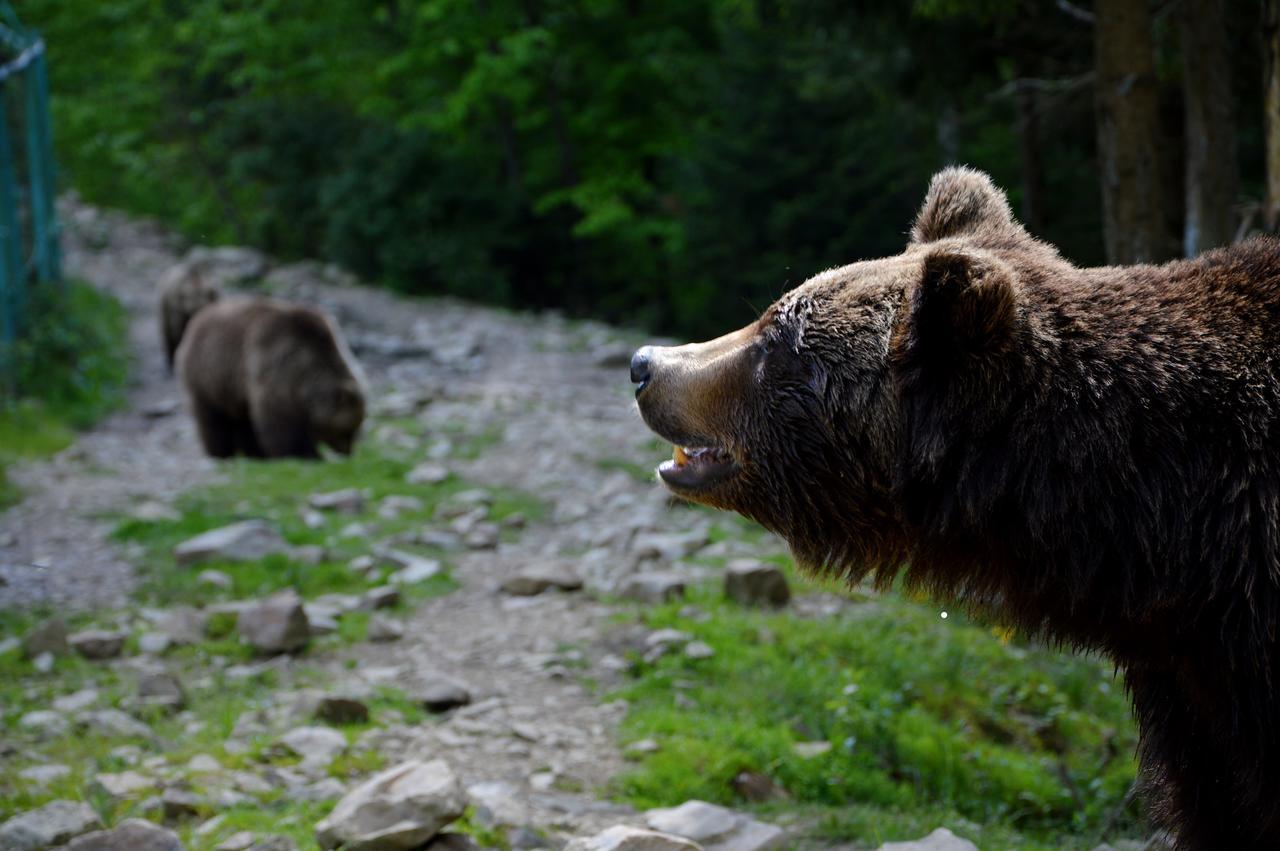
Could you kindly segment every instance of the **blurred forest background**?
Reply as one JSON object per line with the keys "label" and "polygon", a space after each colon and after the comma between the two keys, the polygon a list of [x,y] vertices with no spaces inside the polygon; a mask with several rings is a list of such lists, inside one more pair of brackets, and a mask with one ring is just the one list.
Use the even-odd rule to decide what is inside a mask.
{"label": "blurred forest background", "polygon": [[410,293],[444,293],[520,308],[549,308],[672,333],[708,335],[735,326],[786,289],[825,267],[899,251],[932,171],[952,161],[990,170],[1027,226],[1080,264],[1161,260],[1231,241],[1252,229],[1273,227],[1280,176],[1280,94],[1276,0],[920,0],[892,3],[832,0],[25,0],[17,12],[49,42],[61,178],[92,201],[159,218],[198,241],[252,244],[286,258],[310,256],[340,262],[370,280]]}

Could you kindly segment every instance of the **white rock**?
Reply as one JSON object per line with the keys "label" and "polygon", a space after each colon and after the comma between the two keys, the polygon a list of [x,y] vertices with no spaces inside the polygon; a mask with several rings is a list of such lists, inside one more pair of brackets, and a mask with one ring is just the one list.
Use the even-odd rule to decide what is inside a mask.
{"label": "white rock", "polygon": [[814,741],[810,742],[798,742],[793,744],[792,749],[794,753],[804,759],[811,759],[826,754],[832,750],[832,746],[830,742],[824,741]]}
{"label": "white rock", "polygon": [[421,846],[442,828],[462,815],[467,805],[466,793],[447,763],[442,760],[428,762],[410,761],[381,772],[347,793],[331,813],[316,826],[316,838],[322,848],[329,849],[341,846],[350,851],[396,851]]}
{"label": "white rock", "polygon": [[197,584],[208,586],[219,590],[230,590],[233,586],[233,580],[224,572],[212,569],[205,569],[200,572],[197,577]]}
{"label": "white rock", "polygon": [[411,484],[437,484],[446,480],[449,475],[448,469],[439,463],[431,462],[424,462],[416,467],[407,474],[406,481]]}
{"label": "white rock", "polygon": [[252,561],[274,554],[288,554],[290,546],[271,525],[261,520],[248,520],[205,532],[174,547],[174,556],[179,565],[193,565],[213,560],[234,561]]}
{"label": "white rock", "polygon": [[66,735],[70,728],[70,724],[64,715],[54,710],[34,710],[21,716],[18,723],[20,728],[44,738],[58,738]]}
{"label": "white rock", "polygon": [[312,508],[323,511],[332,511],[349,514],[358,514],[364,510],[367,500],[367,493],[355,487],[332,492],[313,494],[309,499],[309,504]]}
{"label": "white rock", "polygon": [[685,838],[657,831],[621,825],[617,825],[591,837],[575,839],[566,846],[564,851],[701,851],[702,846]]}
{"label": "white rock", "polygon": [[134,771],[126,771],[118,773],[102,773],[95,776],[94,782],[107,796],[118,802],[130,798],[137,797],[146,792],[154,791],[157,785],[155,780],[139,773]]}
{"label": "white rock", "polygon": [[17,815],[0,825],[0,848],[4,851],[33,851],[65,843],[77,836],[101,827],[101,821],[96,811],[87,803],[57,800],[36,809]]}
{"label": "white rock", "polygon": [[701,801],[691,800],[677,807],[651,810],[645,814],[646,823],[653,829],[687,838],[699,843],[709,851],[766,851],[780,846],[785,840],[785,832],[779,827],[758,821],[729,809]]}
{"label": "white rock", "polygon": [[347,749],[348,744],[345,736],[340,732],[329,727],[313,726],[294,728],[283,735],[280,740],[281,744],[296,755],[302,758],[304,765],[326,766]]}
{"label": "white rock", "polygon": [[651,571],[634,574],[622,580],[618,587],[618,593],[622,598],[644,603],[657,604],[680,598],[684,595],[687,582],[684,576],[670,571]]}
{"label": "white rock", "polygon": [[149,738],[153,735],[150,727],[118,709],[109,708],[81,713],[77,718],[77,724],[95,733],[111,738]]}
{"label": "white rock", "polygon": [[373,614],[368,621],[366,639],[372,642],[384,642],[397,641],[404,636],[405,628],[400,622],[378,614]]}
{"label": "white rock", "polygon": [[53,700],[52,707],[61,712],[77,712],[89,708],[98,702],[100,695],[97,689],[85,688],[68,695],[61,696]]}
{"label": "white rock", "polygon": [[696,660],[711,658],[715,655],[715,651],[711,646],[701,641],[693,641],[685,646],[684,651],[686,657]]}
{"label": "white rock", "polygon": [[32,765],[19,771],[19,777],[40,786],[46,786],[71,774],[71,770],[68,766],[59,764]]}
{"label": "white rock", "polygon": [[583,580],[570,566],[561,562],[546,562],[525,568],[504,580],[501,587],[506,593],[518,596],[535,596],[553,588],[565,591],[576,591],[583,587]]}
{"label": "white rock", "polygon": [[918,840],[886,843],[880,846],[878,851],[978,851],[978,847],[974,843],[958,837],[946,828],[938,828],[927,836]]}

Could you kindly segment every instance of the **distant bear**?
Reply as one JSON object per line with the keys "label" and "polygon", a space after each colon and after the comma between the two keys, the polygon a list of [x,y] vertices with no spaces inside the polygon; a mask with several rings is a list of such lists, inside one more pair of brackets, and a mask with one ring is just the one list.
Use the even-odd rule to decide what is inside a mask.
{"label": "distant bear", "polygon": [[1141,761],[1156,788],[1155,816],[1174,827],[1181,849],[1280,849],[1280,242],[1264,239],[1161,266],[1078,269],[1016,224],[1004,196],[981,172],[950,168],[935,177],[903,254],[822,272],[783,297],[751,325],[709,343],[639,350],[631,362],[640,411],[651,429],[678,446],[659,476],[680,497],[749,515],[788,540],[801,566],[858,580],[871,573],[882,586],[901,573],[906,584],[958,600],[1046,639],[1109,654],[1124,671],[1141,731]]}
{"label": "distant bear", "polygon": [[324,314],[311,308],[258,298],[224,299],[202,310],[192,321],[177,352],[177,369],[188,396],[203,445],[208,455],[222,459],[239,453],[254,458],[318,458],[321,443],[344,455],[350,453],[366,412],[363,375],[334,324]]}
{"label": "distant bear", "polygon": [[208,282],[199,264],[185,261],[176,264],[167,271],[159,282],[161,335],[165,349],[166,363],[171,371],[174,366],[175,354],[188,324],[197,312],[220,297],[219,290]]}

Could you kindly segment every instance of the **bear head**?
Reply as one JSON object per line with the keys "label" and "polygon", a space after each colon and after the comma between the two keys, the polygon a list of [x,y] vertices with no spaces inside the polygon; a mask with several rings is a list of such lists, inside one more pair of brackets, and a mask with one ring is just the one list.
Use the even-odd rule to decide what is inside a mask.
{"label": "bear head", "polygon": [[636,352],[631,367],[640,412],[648,427],[675,446],[672,459],[658,467],[658,476],[674,494],[694,502],[741,513],[784,537],[803,567],[835,569],[857,579],[870,570],[896,571],[908,552],[906,522],[899,493],[900,461],[907,442],[913,457],[927,464],[933,438],[928,429],[908,434],[910,395],[903,391],[923,381],[952,385],[998,381],[1002,362],[1025,330],[1019,307],[1019,255],[1054,252],[1033,240],[1013,219],[1007,201],[986,175],[966,168],[948,168],[934,177],[906,250],[898,256],[854,264],[820,273],[781,298],[752,324],[709,342],[673,347],[645,347]]}

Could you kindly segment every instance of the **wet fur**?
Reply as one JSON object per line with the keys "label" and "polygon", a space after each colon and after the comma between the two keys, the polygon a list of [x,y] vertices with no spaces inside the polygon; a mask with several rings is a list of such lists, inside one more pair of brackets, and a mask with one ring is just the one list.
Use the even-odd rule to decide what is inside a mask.
{"label": "wet fur", "polygon": [[349,453],[364,417],[363,380],[335,327],[325,315],[310,308],[262,299],[226,299],[200,312],[192,321],[177,356],[178,371],[188,395],[203,446],[210,457],[225,458],[238,454],[258,458],[318,458],[320,444]]}
{"label": "wet fur", "polygon": [[808,568],[886,584],[898,577],[1054,642],[1107,653],[1123,669],[1141,731],[1141,760],[1156,800],[1156,816],[1176,830],[1180,849],[1280,848],[1280,490],[1280,243],[1266,238],[1163,266],[1077,269],[1014,223],[1003,195],[979,172],[951,168],[935,178],[904,255],[827,271],[782,299],[753,328],[767,353],[745,366],[755,377],[736,405],[728,405],[718,438],[745,461],[737,482],[702,501],[747,514],[784,536]]}

